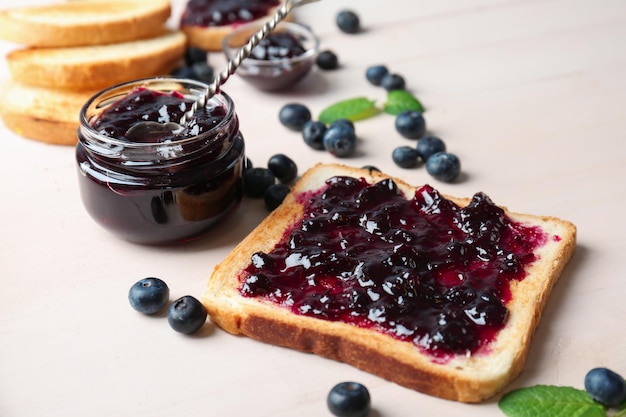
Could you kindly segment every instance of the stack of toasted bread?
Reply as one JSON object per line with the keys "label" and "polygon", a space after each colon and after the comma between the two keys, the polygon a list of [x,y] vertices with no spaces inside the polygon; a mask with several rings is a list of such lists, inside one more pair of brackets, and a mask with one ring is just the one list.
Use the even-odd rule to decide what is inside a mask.
{"label": "stack of toasted bread", "polygon": [[171,13],[170,0],[91,0],[69,2],[40,6],[20,7],[0,11],[0,39],[17,44],[6,57],[10,78],[3,81],[3,93],[0,99],[0,115],[7,127],[21,136],[49,143],[75,145],[80,111],[85,102],[100,90],[125,81],[168,74],[178,63],[184,54],[187,42],[183,32],[167,30],[166,23]]}

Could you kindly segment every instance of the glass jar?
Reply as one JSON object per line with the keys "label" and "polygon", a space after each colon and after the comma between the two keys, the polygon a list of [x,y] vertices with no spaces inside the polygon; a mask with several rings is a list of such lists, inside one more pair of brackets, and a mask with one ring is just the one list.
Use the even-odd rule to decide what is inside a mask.
{"label": "glass jar", "polygon": [[[156,78],[130,82],[111,87],[97,94],[86,103],[81,112],[76,155],[80,191],[84,206],[93,219],[106,229],[129,241],[145,244],[168,244],[184,242],[201,236],[212,230],[237,209],[243,197],[243,171],[246,159],[244,141],[232,99],[224,93],[217,93],[195,112],[186,126],[186,136],[163,139],[138,136],[129,130],[124,134],[97,125],[105,116],[115,123],[134,123],[144,121],[148,116],[141,111],[119,103],[135,91],[173,98],[172,109],[184,110],[183,99],[189,109],[193,98],[205,92],[207,85],[196,81],[168,78]],[[165,107],[154,110],[162,123]],[[198,124],[205,123],[204,131],[198,129]],[[179,120],[179,115],[171,115],[173,120]]]}

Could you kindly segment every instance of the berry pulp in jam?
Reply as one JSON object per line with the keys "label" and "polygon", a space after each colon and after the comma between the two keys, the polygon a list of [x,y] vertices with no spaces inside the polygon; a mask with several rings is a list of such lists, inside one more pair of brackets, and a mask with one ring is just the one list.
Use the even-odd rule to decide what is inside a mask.
{"label": "berry pulp in jam", "polygon": [[477,193],[467,207],[460,207],[427,185],[417,189],[412,199],[406,199],[391,179],[369,185],[365,180],[349,177],[333,177],[319,192],[301,195],[305,215],[285,235],[271,252],[256,252],[240,278],[240,293],[247,297],[261,297],[281,305],[295,313],[326,320],[346,322],[359,327],[375,329],[403,341],[410,341],[423,351],[442,361],[454,354],[474,353],[490,343],[509,317],[506,303],[511,298],[509,282],[524,279],[526,266],[535,260],[534,250],[545,243],[547,237],[539,228],[526,226],[513,221],[483,193]]}
{"label": "berry pulp in jam", "polygon": [[230,107],[232,103],[222,95],[214,100],[224,100],[222,104],[197,108],[185,125],[173,131],[167,130],[144,136],[130,133],[133,126],[140,122],[151,121],[163,124],[179,120],[183,113],[190,110],[193,99],[177,91],[165,92],[143,87],[137,87],[88,120],[88,126],[81,125],[76,153],[79,172],[79,184],[83,202],[89,213],[98,223],[125,239],[139,243],[154,244],[178,243],[198,237],[213,229],[238,207],[243,195],[242,174],[245,161],[244,144],[236,116]]}
{"label": "berry pulp in jam", "polygon": [[280,4],[279,0],[190,0],[187,4],[184,12],[181,18],[181,25],[212,27],[213,26],[221,26],[235,24],[243,24],[263,17],[268,15],[269,11]]}

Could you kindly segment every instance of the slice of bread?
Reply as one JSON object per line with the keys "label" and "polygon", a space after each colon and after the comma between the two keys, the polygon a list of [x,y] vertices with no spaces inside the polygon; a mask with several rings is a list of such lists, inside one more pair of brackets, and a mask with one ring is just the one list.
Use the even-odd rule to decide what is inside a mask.
{"label": "slice of bread", "polygon": [[[209,26],[187,25],[181,23],[180,28],[187,36],[189,41],[189,45],[203,49],[206,51],[216,52],[222,50],[223,39],[234,30],[242,25],[242,23],[218,26]],[[280,5],[268,10],[267,16],[244,23],[246,24],[263,23],[271,18],[280,6]],[[287,15],[284,20],[288,21],[291,20],[291,15]]]}
{"label": "slice of bread", "polygon": [[[339,175],[366,179],[370,184],[388,177],[383,174],[340,165],[320,164],[307,171],[296,184],[281,206],[274,211],[253,231],[214,269],[202,298],[213,322],[228,332],[253,338],[269,343],[315,354],[349,364],[406,387],[434,396],[464,402],[480,402],[495,395],[522,371],[533,333],[539,321],[551,290],[574,251],[576,231],[574,224],[557,218],[516,213],[503,209],[512,221],[539,228],[548,236],[544,244],[535,250],[536,260],[527,267],[525,279],[511,282],[511,297],[506,306],[509,312],[504,326],[490,343],[474,353],[458,354],[441,361],[420,349],[411,341],[403,341],[368,327],[360,327],[340,321],[331,321],[293,313],[286,307],[260,297],[241,296],[240,289],[246,275],[243,271],[251,265],[252,255],[259,251],[268,253],[274,248],[293,225],[300,224],[305,210],[302,196],[320,189],[328,178]],[[399,179],[393,179],[406,198],[413,198],[416,189]],[[461,207],[467,205],[470,200],[446,197]]]}
{"label": "slice of bread", "polygon": [[96,0],[87,2],[76,1],[36,6],[18,7],[0,11],[0,39],[20,44],[39,47],[62,47],[105,44],[125,42],[155,36],[161,32],[171,13],[171,6],[168,0]]}
{"label": "slice of bread", "polygon": [[17,81],[36,86],[73,89],[78,90],[101,88],[129,80],[168,74],[173,69],[184,54],[186,43],[186,36],[181,31],[166,31],[155,37],[139,40],[113,44],[56,48],[26,48],[13,50],[6,57],[11,76]]}
{"label": "slice of bread", "polygon": [[28,86],[9,79],[3,82],[1,86],[3,93],[0,97],[0,115],[6,127],[21,136],[50,144],[69,145],[75,145],[77,141],[77,131],[79,124],[79,116],[81,108],[96,92],[95,90],[75,91],[60,89]]}

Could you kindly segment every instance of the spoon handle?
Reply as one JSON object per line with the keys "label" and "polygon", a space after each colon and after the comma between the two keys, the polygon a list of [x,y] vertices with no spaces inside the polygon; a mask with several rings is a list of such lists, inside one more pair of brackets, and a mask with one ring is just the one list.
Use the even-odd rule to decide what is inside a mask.
{"label": "spoon handle", "polygon": [[217,75],[204,93],[200,95],[189,111],[185,113],[179,121],[180,126],[185,124],[198,107],[202,107],[206,105],[207,101],[211,98],[236,70],[244,59],[250,56],[252,50],[274,30],[278,23],[284,19],[293,8],[318,1],[320,0],[285,0],[281,7],[279,7],[273,17],[263,25],[263,27],[251,37],[245,45],[241,47],[235,56],[227,63],[227,67]]}

